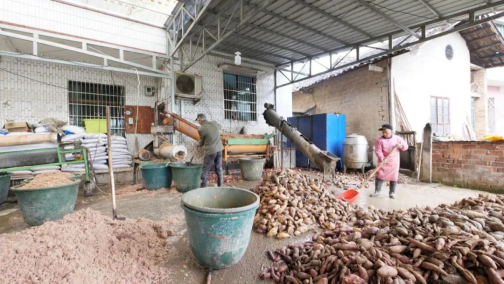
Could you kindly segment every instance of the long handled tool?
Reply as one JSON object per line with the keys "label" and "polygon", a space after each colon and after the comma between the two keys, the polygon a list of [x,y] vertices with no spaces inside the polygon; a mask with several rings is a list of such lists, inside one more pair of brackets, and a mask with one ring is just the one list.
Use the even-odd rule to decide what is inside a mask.
{"label": "long handled tool", "polygon": [[116,201],[115,186],[115,182],[113,168],[112,156],[111,141],[111,137],[110,108],[108,105],[106,108],[107,130],[107,136],[108,154],[107,152],[108,158],[110,182],[110,183],[112,194],[112,201],[113,209],[112,211],[113,215],[113,219],[120,220],[125,220],[125,217],[121,218],[117,216],[117,206]]}
{"label": "long handled tool", "polygon": [[368,182],[377,172],[385,163],[392,155],[395,150],[399,148],[399,145],[396,145],[389,153],[379,164],[373,171],[361,184],[358,189],[360,190],[364,186],[368,183]]}
{"label": "long handled tool", "polygon": [[358,190],[363,189],[361,188],[367,184],[367,183],[377,172],[385,163],[389,158],[394,151],[399,148],[399,145],[396,145],[392,150],[383,160],[371,173],[360,185],[357,189],[350,189],[344,192],[344,193],[337,196],[338,199],[345,199],[348,203],[352,203],[358,198],[359,192]]}

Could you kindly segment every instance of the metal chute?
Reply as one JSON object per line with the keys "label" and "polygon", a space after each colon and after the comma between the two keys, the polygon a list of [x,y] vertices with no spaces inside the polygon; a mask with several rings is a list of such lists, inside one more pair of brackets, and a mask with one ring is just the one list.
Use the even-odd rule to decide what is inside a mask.
{"label": "metal chute", "polygon": [[329,173],[333,174],[337,163],[340,159],[329,152],[321,150],[300,132],[295,128],[293,127],[274,110],[274,105],[266,103],[264,106],[266,109],[263,114],[264,117],[267,124],[276,128],[294,144],[298,150],[299,150],[325,174]]}

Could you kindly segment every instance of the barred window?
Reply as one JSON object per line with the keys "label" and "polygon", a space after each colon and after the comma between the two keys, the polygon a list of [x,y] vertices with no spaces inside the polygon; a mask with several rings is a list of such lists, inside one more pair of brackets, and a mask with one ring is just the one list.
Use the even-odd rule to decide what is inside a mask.
{"label": "barred window", "polygon": [[224,74],[224,103],[225,119],[230,119],[244,121],[257,121],[256,80],[254,77],[250,77],[225,73]]}
{"label": "barred window", "polygon": [[124,136],[125,126],[124,116],[125,94],[125,90],[124,86],[120,86],[100,84],[72,81],[68,81],[69,107],[69,121],[71,125],[85,127],[84,119],[106,119],[106,106],[110,106],[111,126],[111,134],[118,134]]}

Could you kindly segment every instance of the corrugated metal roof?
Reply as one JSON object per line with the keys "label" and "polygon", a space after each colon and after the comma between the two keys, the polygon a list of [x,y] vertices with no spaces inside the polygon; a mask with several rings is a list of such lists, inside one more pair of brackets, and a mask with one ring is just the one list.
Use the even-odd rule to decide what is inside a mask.
{"label": "corrugated metal roof", "polygon": [[[262,11],[257,8],[264,0],[244,0],[247,5],[244,13],[255,10],[255,16],[232,36],[220,44],[215,50],[226,52],[240,51],[243,57],[259,58],[277,65],[304,58],[319,55],[330,50],[348,47],[360,42],[376,38],[375,42],[381,41],[379,37],[396,31],[398,36],[407,34],[399,29],[395,22],[406,27],[410,27],[438,19],[438,16],[419,0],[348,0],[343,1],[323,0],[280,0],[274,1]],[[422,0],[429,4],[431,8],[441,15],[449,15],[485,5],[486,1],[464,0]],[[216,31],[215,15],[222,12],[225,21],[232,15],[235,1],[227,0],[214,0],[210,8],[200,21],[200,26]],[[228,24],[228,29],[238,24],[238,12]],[[388,19],[362,4],[363,1],[370,6],[386,15]],[[503,1],[491,0],[490,3],[498,3]],[[221,29],[227,23],[222,21]],[[195,35],[201,27],[195,29]]]}
{"label": "corrugated metal roof", "polygon": [[[384,55],[372,58],[372,59],[340,69],[336,70],[332,72],[317,76],[298,83],[293,84],[293,92],[322,82],[329,79],[340,75],[359,67],[364,66],[375,63],[384,59],[402,54],[410,51],[412,47],[408,47],[393,53],[389,55]],[[414,41],[414,38],[411,36],[404,36],[393,40],[393,46],[400,46]],[[350,56],[344,57],[346,52],[342,52],[338,54],[344,59],[339,63],[342,65],[355,61],[355,56]],[[433,29],[427,32],[428,35],[436,34],[450,28],[451,24],[446,26]],[[362,57],[372,57],[373,54],[376,54],[381,51],[377,49],[368,49],[368,51],[362,53]],[[388,42],[381,42],[372,46],[379,48],[385,48],[388,46]]]}

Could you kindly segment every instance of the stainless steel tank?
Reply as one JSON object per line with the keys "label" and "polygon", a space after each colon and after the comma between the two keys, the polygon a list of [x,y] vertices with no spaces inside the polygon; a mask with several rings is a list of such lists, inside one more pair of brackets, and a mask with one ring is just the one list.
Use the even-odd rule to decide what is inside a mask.
{"label": "stainless steel tank", "polygon": [[368,141],[364,136],[355,134],[351,134],[345,138],[343,145],[343,152],[344,172],[346,172],[346,168],[361,169],[364,173],[364,168],[368,161]]}

